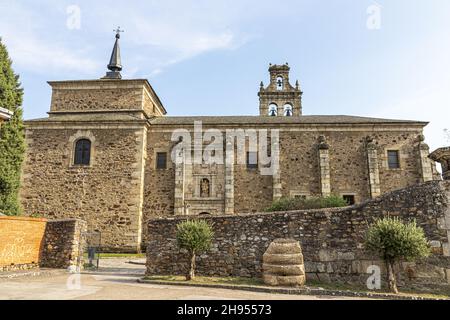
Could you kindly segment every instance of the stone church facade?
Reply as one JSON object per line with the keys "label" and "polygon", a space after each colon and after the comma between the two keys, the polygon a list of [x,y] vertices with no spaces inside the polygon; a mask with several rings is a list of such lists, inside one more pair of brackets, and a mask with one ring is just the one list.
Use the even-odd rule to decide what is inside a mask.
{"label": "stone church facade", "polygon": [[[37,214],[51,218],[79,218],[87,221],[89,229],[101,231],[105,250],[136,251],[146,242],[146,223],[151,218],[206,214],[217,215],[256,212],[262,210],[281,197],[302,197],[336,195],[342,196],[351,203],[359,203],[387,192],[426,181],[440,179],[433,161],[428,158],[429,151],[422,134],[427,122],[381,119],[350,116],[303,115],[302,94],[298,82],[293,87],[289,81],[289,65],[271,65],[269,69],[270,81],[268,87],[261,83],[259,94],[259,115],[218,117],[203,116],[185,117],[170,117],[149,82],[141,79],[123,80],[120,75],[121,66],[113,52],[111,72],[101,80],[64,81],[48,82],[53,89],[49,117],[26,121],[27,152],[22,175],[21,201],[26,214]],[[173,132],[179,130],[191,133],[195,141],[194,127],[201,122],[203,133],[210,129],[224,133],[228,130],[277,130],[279,134],[279,168],[271,175],[261,175],[261,165],[252,161],[255,153],[246,149],[246,163],[238,163],[234,160],[227,165],[214,163],[187,163],[172,161],[172,151],[179,141],[173,141]]]}

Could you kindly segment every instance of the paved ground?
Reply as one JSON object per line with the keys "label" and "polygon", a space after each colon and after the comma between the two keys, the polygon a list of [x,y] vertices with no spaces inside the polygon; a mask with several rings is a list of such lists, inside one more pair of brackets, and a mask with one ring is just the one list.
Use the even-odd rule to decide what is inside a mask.
{"label": "paved ground", "polygon": [[126,259],[103,259],[100,264],[100,269],[95,272],[80,275],[58,274],[54,276],[31,277],[0,281],[0,300],[11,299],[29,299],[36,300],[45,299],[56,300],[79,299],[87,300],[98,299],[108,300],[117,299],[136,300],[140,299],[149,300],[220,300],[234,299],[257,300],[282,300],[286,299],[295,300],[342,299],[342,298],[274,294],[251,292],[238,290],[216,289],[175,286],[168,286],[136,283],[136,279],[144,275],[145,267],[141,265],[128,264]]}

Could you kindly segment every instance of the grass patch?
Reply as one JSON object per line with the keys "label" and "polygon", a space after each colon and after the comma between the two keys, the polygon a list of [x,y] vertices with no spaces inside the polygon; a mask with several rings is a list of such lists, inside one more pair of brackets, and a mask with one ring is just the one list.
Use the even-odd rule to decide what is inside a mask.
{"label": "grass patch", "polygon": [[233,277],[212,277],[196,276],[194,280],[186,281],[185,276],[147,276],[143,279],[147,280],[156,281],[179,282],[198,284],[214,284],[237,285],[262,286],[264,286],[262,279],[253,278]]}
{"label": "grass patch", "polygon": [[[393,294],[386,289],[376,290],[368,290],[366,286],[353,284],[335,283],[327,283],[314,280],[307,280],[307,286],[313,288],[322,288],[328,290],[350,291],[357,292],[369,293],[374,294]],[[419,290],[415,290],[407,288],[399,288],[399,296],[415,296],[424,298],[441,299],[450,299],[450,291],[436,289],[436,291],[432,293]]]}
{"label": "grass patch", "polygon": [[136,254],[124,253],[100,253],[100,257],[101,259],[104,258],[145,258],[147,254],[143,253]]}
{"label": "grass patch", "polygon": [[[147,254],[143,253],[137,254],[127,253],[99,253],[100,259],[119,258],[131,258],[129,259],[145,258]],[[88,257],[88,255],[86,252],[84,255],[85,259],[89,258]]]}
{"label": "grass patch", "polygon": [[[186,281],[184,276],[178,276],[168,275],[166,276],[148,276],[144,277],[144,280],[169,282],[177,283],[179,282],[197,284],[212,284],[231,285],[254,286],[266,286],[262,279],[254,278],[230,277],[210,277],[198,276],[192,281]],[[391,293],[385,290],[370,291],[365,286],[340,283],[328,283],[311,280],[307,280],[306,287],[313,289],[322,288],[326,290],[341,291],[348,291],[375,294],[389,294]],[[415,296],[423,298],[440,299],[450,299],[450,292],[437,291],[433,293],[417,291],[410,289],[401,289],[399,296]]]}

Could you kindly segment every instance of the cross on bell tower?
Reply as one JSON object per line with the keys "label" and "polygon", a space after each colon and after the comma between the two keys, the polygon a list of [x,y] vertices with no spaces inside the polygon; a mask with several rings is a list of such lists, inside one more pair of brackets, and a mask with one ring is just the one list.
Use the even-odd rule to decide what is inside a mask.
{"label": "cross on bell tower", "polygon": [[270,83],[266,88],[261,81],[260,90],[258,94],[260,101],[260,116],[302,116],[302,104],[301,100],[302,96],[298,80],[297,80],[294,88],[289,81],[289,76],[290,68],[287,62],[285,65],[274,65],[270,64],[269,68],[270,78]]}

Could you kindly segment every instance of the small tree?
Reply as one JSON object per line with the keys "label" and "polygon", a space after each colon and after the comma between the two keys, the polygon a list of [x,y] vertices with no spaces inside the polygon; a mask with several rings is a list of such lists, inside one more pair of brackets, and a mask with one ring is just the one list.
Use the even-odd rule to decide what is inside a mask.
{"label": "small tree", "polygon": [[177,225],[177,233],[176,237],[178,246],[183,249],[187,250],[190,256],[190,265],[189,272],[186,277],[187,281],[195,279],[195,263],[196,255],[209,250],[214,234],[211,225],[204,220],[188,220]]}
{"label": "small tree", "polygon": [[369,227],[366,237],[365,243],[365,247],[369,250],[379,255],[385,261],[387,269],[388,288],[394,293],[398,293],[396,277],[394,271],[394,264],[400,260],[413,261],[426,257],[430,254],[430,249],[427,242],[423,229],[417,226],[415,221],[408,223],[402,223],[398,218],[386,217],[378,220]]}

